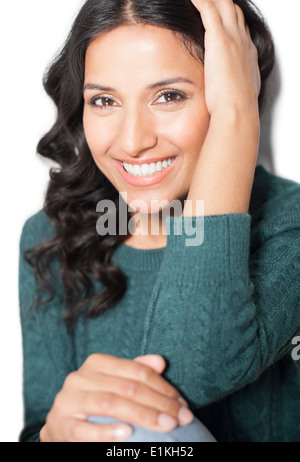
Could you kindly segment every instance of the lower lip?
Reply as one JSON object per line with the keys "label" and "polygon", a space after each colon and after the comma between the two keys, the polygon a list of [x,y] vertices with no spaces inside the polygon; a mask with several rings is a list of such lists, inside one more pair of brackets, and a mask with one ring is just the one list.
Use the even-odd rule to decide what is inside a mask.
{"label": "lower lip", "polygon": [[167,167],[161,171],[148,176],[134,176],[128,173],[123,167],[122,161],[115,160],[118,169],[123,178],[127,181],[126,182],[134,186],[148,186],[156,184],[163,180],[171,171],[174,166],[176,162],[178,157],[176,157],[172,164]]}

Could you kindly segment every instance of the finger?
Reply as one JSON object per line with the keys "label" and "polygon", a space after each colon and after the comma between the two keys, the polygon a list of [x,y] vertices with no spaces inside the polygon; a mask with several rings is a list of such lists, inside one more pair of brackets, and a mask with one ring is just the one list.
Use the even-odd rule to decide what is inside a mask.
{"label": "finger", "polygon": [[230,30],[238,25],[238,21],[237,14],[233,0],[213,0],[220,15],[222,23],[225,28]]}
{"label": "finger", "polygon": [[237,5],[235,5],[236,15],[238,23],[239,28],[242,30],[246,30],[246,32],[250,30],[249,29],[246,23],[244,14],[241,8]]}
{"label": "finger", "polygon": [[142,364],[144,364],[150,367],[155,371],[160,374],[163,372],[166,366],[166,362],[165,361],[161,356],[157,355],[143,355],[145,356],[141,356],[134,358],[134,361],[136,361]]}
{"label": "finger", "polygon": [[245,27],[247,35],[250,41],[251,40],[253,42],[250,30],[247,24]]}
{"label": "finger", "polygon": [[106,375],[117,376],[130,379],[141,382],[147,385],[160,393],[173,398],[180,398],[180,393],[160,375],[155,372],[152,368],[136,361],[118,358],[117,357],[103,354],[94,354],[89,357],[83,367],[91,367]]}
{"label": "finger", "polygon": [[112,393],[126,399],[142,404],[147,404],[147,407],[151,407],[161,412],[170,414],[175,418],[177,418],[181,407],[187,407],[183,402],[178,399],[170,398],[165,395],[158,392],[149,387],[145,384],[135,381],[119,377],[108,376],[101,374],[96,374],[92,377],[90,377],[89,385],[90,387],[88,391],[104,393]]}
{"label": "finger", "polygon": [[241,31],[242,32],[246,34],[249,40],[249,43],[255,48],[256,48],[252,39],[251,32],[249,27],[246,22],[244,14],[241,8],[237,5],[235,5],[236,10],[237,14],[239,27]]}
{"label": "finger", "polygon": [[214,2],[211,0],[191,0],[193,4],[200,13],[203,24],[206,31],[210,30],[212,33],[217,32],[223,28],[223,24],[219,13]]}
{"label": "finger", "polygon": [[[121,420],[130,424],[137,425],[157,431],[166,432],[175,428],[179,422],[179,416],[176,418],[172,415],[161,412],[158,410],[143,404],[132,401],[110,392],[91,392],[89,393],[83,393],[78,405],[83,413],[84,414],[90,416],[106,416],[115,418]],[[184,409],[186,423],[189,423],[193,417],[188,409]],[[181,419],[181,425],[184,425],[183,419]]]}
{"label": "finger", "polygon": [[101,425],[82,421],[74,419],[70,419],[66,424],[66,431],[69,442],[106,442],[123,441],[129,438],[133,431],[132,426],[121,423],[115,424],[109,424]]}

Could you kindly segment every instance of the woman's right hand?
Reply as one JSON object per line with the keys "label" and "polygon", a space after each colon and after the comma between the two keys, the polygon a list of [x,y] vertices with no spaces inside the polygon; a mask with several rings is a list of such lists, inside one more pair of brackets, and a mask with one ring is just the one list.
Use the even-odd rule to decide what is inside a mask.
{"label": "woman's right hand", "polygon": [[[102,442],[123,441],[131,435],[132,429],[127,423],[162,432],[168,432],[178,425],[185,425],[191,422],[193,416],[178,391],[161,376],[166,364],[163,358],[157,355],[148,355],[139,357],[134,360],[123,359],[104,354],[94,354],[89,356],[80,369],[68,375],[61,390],[57,395],[50,411],[47,416],[45,425],[40,432],[40,442]],[[102,425],[86,422],[88,416],[109,416],[127,422]]]}

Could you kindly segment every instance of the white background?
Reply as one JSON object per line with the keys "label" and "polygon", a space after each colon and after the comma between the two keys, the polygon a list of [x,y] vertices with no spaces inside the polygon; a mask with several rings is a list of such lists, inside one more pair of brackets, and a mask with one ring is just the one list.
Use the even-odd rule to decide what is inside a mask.
{"label": "white background", "polygon": [[[17,0],[0,3],[1,85],[1,206],[1,300],[0,323],[1,381],[0,406],[0,442],[17,441],[22,425],[23,412],[22,403],[22,372],[21,339],[18,308],[18,246],[22,226],[26,219],[42,207],[45,189],[48,177],[48,166],[35,155],[36,145],[41,136],[47,131],[54,120],[54,107],[42,89],[42,75],[50,59],[62,45],[82,0]],[[257,0],[256,4],[260,7],[270,26],[276,44],[278,64],[271,80],[268,108],[262,118],[262,130],[260,162],[270,170],[280,175],[300,182],[300,119],[299,115],[300,103],[299,83],[300,79],[299,57],[300,34],[299,30],[300,2],[296,0]]]}

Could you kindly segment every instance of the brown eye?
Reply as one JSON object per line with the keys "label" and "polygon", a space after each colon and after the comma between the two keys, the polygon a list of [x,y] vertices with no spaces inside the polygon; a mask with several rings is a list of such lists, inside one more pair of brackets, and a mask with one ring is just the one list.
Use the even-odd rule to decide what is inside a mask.
{"label": "brown eye", "polygon": [[170,102],[177,101],[178,99],[178,94],[174,93],[167,93],[163,95],[166,101],[166,102]]}
{"label": "brown eye", "polygon": [[106,107],[113,106],[115,102],[111,99],[106,97],[99,97],[101,98],[97,98],[94,103],[97,106],[102,106]]}
{"label": "brown eye", "polygon": [[167,90],[162,92],[161,92],[156,100],[156,104],[166,104],[171,103],[169,104],[175,103],[179,103],[188,98],[187,97],[184,93],[182,93],[174,90],[174,91]]}
{"label": "brown eye", "polygon": [[89,105],[90,105],[98,109],[106,109],[116,107],[118,106],[118,103],[110,97],[106,96],[95,96],[89,101]]}

